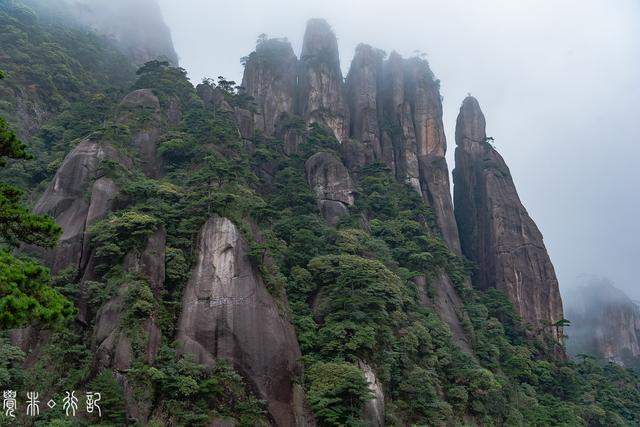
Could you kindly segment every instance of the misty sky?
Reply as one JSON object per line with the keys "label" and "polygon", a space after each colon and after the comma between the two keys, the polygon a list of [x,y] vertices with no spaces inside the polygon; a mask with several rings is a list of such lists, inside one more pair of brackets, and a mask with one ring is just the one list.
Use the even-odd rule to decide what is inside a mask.
{"label": "misty sky", "polygon": [[240,82],[243,70],[238,59],[252,51],[258,34],[265,33],[272,37],[288,37],[299,55],[306,20],[313,17],[327,18],[338,36],[343,71],[345,75],[357,44],[362,41],[389,52],[393,50],[410,57],[417,50],[425,53],[437,78],[441,79],[449,165],[453,169],[454,127],[460,103],[468,92],[477,97],[487,118],[487,132],[507,162],[525,206],[542,231],[563,288],[573,284],[581,273],[607,276],[634,298],[640,299],[637,271],[640,263],[640,171],[638,167],[640,147],[640,0],[437,0],[314,0],[245,0],[229,1],[207,0],[158,0],[173,34],[174,43],[182,64],[194,82],[221,75]]}

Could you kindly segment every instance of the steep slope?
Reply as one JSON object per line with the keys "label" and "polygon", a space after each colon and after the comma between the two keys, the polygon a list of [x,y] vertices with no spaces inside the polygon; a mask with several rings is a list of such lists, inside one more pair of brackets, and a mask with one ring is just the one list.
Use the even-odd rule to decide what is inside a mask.
{"label": "steep slope", "polygon": [[[0,57],[0,68],[6,72],[8,86],[4,86],[1,95],[4,101],[0,106],[0,112],[16,125],[21,135],[27,138],[35,136],[44,123],[54,118],[71,103],[102,97],[108,88],[127,88],[134,80],[135,68],[149,61],[161,58],[177,65],[177,56],[174,50],[170,32],[164,21],[157,3],[153,0],[95,2],[82,0],[8,0],[0,3],[0,25],[3,29],[2,39],[3,53]],[[83,117],[94,122],[99,117]]]}
{"label": "steep slope", "polygon": [[567,330],[568,337],[567,344],[567,350],[571,355],[586,354],[626,366],[640,368],[640,307],[621,291],[613,286],[608,280],[594,278],[584,285],[571,290],[564,295],[566,317],[571,321],[571,326]]}
{"label": "steep slope", "polygon": [[562,302],[554,269],[546,250],[542,235],[520,201],[508,168],[503,159],[490,144],[485,131],[485,119],[475,98],[467,97],[462,104],[456,127],[456,167],[454,171],[454,190],[456,217],[460,230],[463,253],[478,266],[473,276],[473,285],[480,289],[495,287],[506,293],[514,304],[517,311],[524,321],[535,326],[539,330],[546,328],[560,341],[561,337],[559,329],[548,327],[563,319]]}
{"label": "steep slope", "polygon": [[[29,2],[13,0],[0,2],[0,25],[3,29],[0,42],[4,48],[0,58],[0,67],[7,75],[7,85],[3,85],[1,96],[0,113],[16,126],[20,135],[26,138],[34,136],[43,124],[54,117],[71,103],[85,100],[108,87],[126,87],[133,81],[134,69],[126,58],[110,43],[101,37],[82,28],[68,24],[69,16],[53,15],[52,9],[57,9],[54,5],[39,1]],[[62,8],[55,13],[70,12],[63,2],[55,2]]]}

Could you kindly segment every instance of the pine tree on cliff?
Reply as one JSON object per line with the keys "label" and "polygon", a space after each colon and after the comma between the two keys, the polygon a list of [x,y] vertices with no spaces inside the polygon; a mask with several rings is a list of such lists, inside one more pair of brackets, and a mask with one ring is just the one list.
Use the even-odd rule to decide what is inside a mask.
{"label": "pine tree on cliff", "polygon": [[[50,217],[32,214],[23,201],[23,191],[14,186],[0,182],[0,329],[7,329],[21,327],[35,322],[49,324],[57,322],[73,314],[73,307],[70,302],[50,286],[50,278],[49,271],[38,263],[31,260],[16,258],[10,250],[23,243],[46,247],[54,247],[62,230]],[[32,158],[25,146],[9,127],[4,119],[0,116],[0,167],[5,167],[7,159],[27,160]],[[4,75],[0,70],[0,79],[4,79]]]}

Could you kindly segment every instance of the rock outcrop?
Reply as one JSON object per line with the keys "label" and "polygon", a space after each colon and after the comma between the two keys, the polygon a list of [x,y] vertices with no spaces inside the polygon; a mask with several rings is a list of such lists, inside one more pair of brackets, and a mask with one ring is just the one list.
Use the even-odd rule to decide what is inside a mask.
{"label": "rock outcrop", "polygon": [[382,119],[382,109],[379,105],[382,95],[379,91],[382,79],[384,52],[362,44],[357,47],[347,79],[347,91],[350,110],[351,124],[350,132],[351,137],[363,143],[362,149],[364,157],[364,163],[368,164],[383,158],[382,153],[380,123]]}
{"label": "rock outcrop", "polygon": [[[127,281],[120,286],[117,294],[100,308],[97,314],[93,336],[96,369],[100,370],[110,368],[115,369],[116,377],[123,386],[125,394],[125,410],[128,418],[146,424],[151,412],[151,402],[136,398],[126,375],[137,355],[149,365],[153,365],[161,344],[162,335],[156,319],[152,316],[142,321],[138,331],[132,329],[132,325],[125,324],[127,306],[133,302],[127,299],[132,286],[141,286],[141,284]],[[159,300],[161,291],[164,287],[165,257],[165,247],[166,233],[163,227],[147,238],[146,244],[142,250],[134,249],[125,256],[123,264],[124,271],[134,277],[134,281],[142,280],[152,289],[155,298]],[[134,354],[133,342],[136,333],[140,334],[139,338],[142,354],[138,355]]]}
{"label": "rock outcrop", "polygon": [[[247,57],[243,83],[248,95],[254,97],[258,112],[252,115],[257,128],[263,128],[268,136],[275,136],[282,140],[287,156],[296,153],[300,138],[300,131],[282,123],[300,116],[306,124],[317,123],[332,131],[341,144],[341,156],[349,170],[356,173],[364,166],[376,162],[385,163],[398,179],[411,185],[433,209],[439,230],[449,247],[457,254],[461,253],[458,231],[454,216],[450,192],[449,173],[445,157],[446,141],[442,119],[442,108],[439,85],[426,61],[419,58],[404,59],[394,51],[385,62],[385,52],[363,44],[358,46],[344,86],[341,71],[336,36],[324,20],[313,19],[308,22],[299,62],[287,41],[271,39],[260,42],[255,51]],[[248,128],[252,118],[244,116],[239,120],[242,138],[252,138],[254,129]],[[332,210],[344,210],[333,203]]]}
{"label": "rock outcrop", "polygon": [[285,115],[293,114],[296,100],[297,76],[298,61],[288,41],[279,39],[268,39],[258,44],[255,51],[247,57],[242,85],[247,95],[253,97],[258,107],[258,113],[254,115],[257,129],[262,129],[266,135],[273,135],[279,120]]}
{"label": "rock outcrop", "polygon": [[324,126],[332,131],[339,142],[345,141],[349,134],[349,112],[343,92],[343,79],[340,65],[337,38],[326,21],[319,19],[313,19],[308,22],[305,34],[300,58],[298,104],[298,110],[301,116],[309,123],[317,123]]}
{"label": "rock outcrop", "polygon": [[368,364],[361,360],[357,360],[357,365],[361,370],[368,384],[369,391],[371,394],[372,398],[364,404],[363,413],[363,419],[368,427],[381,427],[385,426],[385,402],[383,388],[373,370]]}
{"label": "rock outcrop", "polygon": [[348,171],[339,158],[332,154],[327,152],[318,152],[309,158],[305,164],[305,168],[308,182],[310,187],[316,196],[319,208],[326,221],[332,225],[336,225],[340,218],[348,213],[348,207],[353,205],[355,192],[353,183],[351,179]]}
{"label": "rock outcrop", "polygon": [[[66,157],[45,192],[35,205],[34,211],[39,214],[47,214],[53,217],[63,230],[58,246],[51,250],[39,251],[45,262],[51,269],[52,273],[56,274],[63,269],[70,267],[81,273],[87,264],[90,250],[87,231],[90,226],[107,214],[117,193],[115,183],[109,178],[101,176],[100,169],[101,162],[108,160],[120,162],[126,167],[131,167],[131,161],[121,156],[112,145],[88,138],[80,142]],[[88,192],[91,196],[88,201],[85,196]]]}
{"label": "rock outcrop", "polygon": [[228,219],[215,216],[208,220],[200,232],[197,251],[197,261],[183,295],[182,308],[178,329],[177,339],[183,354],[192,354],[197,362],[212,366],[217,359],[226,359],[235,367],[267,403],[270,416],[277,426],[307,425],[304,408],[300,406],[299,390],[293,383],[295,377],[302,372],[298,360],[301,355],[293,326],[282,314],[277,301],[270,295],[257,271],[251,264],[247,255],[248,247],[235,225]]}
{"label": "rock outcrop", "polygon": [[632,300],[622,291],[614,287],[610,281],[600,278],[592,278],[587,284],[576,288],[564,293],[565,311],[566,318],[571,321],[571,326],[567,328],[567,350],[572,355],[587,354],[629,367],[640,368],[640,305]]}
{"label": "rock outcrop", "polygon": [[[157,154],[157,145],[161,132],[162,117],[160,103],[158,99],[150,89],[138,89],[126,95],[119,105],[117,123],[129,126],[132,133],[132,139],[131,146],[139,152],[137,158],[141,164],[141,168],[146,175],[151,178],[156,178],[160,176],[161,172],[161,167],[160,160]],[[174,104],[172,115],[180,114],[176,111],[179,107]]]}
{"label": "rock outcrop", "polygon": [[[541,329],[562,319],[563,315],[562,302],[554,269],[544,244],[542,235],[522,204],[519,198],[508,168],[502,157],[488,142],[485,130],[485,119],[477,100],[468,96],[463,103],[457,120],[454,180],[455,215],[459,227],[463,254],[479,266],[472,279],[473,285],[480,289],[495,287],[505,292],[514,304],[516,309],[524,321]],[[560,339],[560,332],[553,328],[548,328],[550,333]]]}

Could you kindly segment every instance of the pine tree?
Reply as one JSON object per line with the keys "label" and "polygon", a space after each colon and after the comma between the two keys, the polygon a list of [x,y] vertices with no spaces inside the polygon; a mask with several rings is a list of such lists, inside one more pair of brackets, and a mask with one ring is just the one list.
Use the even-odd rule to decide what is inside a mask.
{"label": "pine tree", "polygon": [[[37,322],[49,325],[60,321],[72,315],[74,311],[72,304],[58,292],[50,286],[51,278],[48,270],[33,260],[17,258],[12,251],[22,243],[46,247],[55,247],[62,230],[51,217],[33,214],[23,202],[23,191],[16,187],[0,182],[0,330],[20,327]],[[0,167],[5,167],[7,159],[20,160],[28,160],[32,158],[24,144],[9,127],[4,118],[0,117]],[[4,73],[0,72],[0,79],[4,79]]]}

